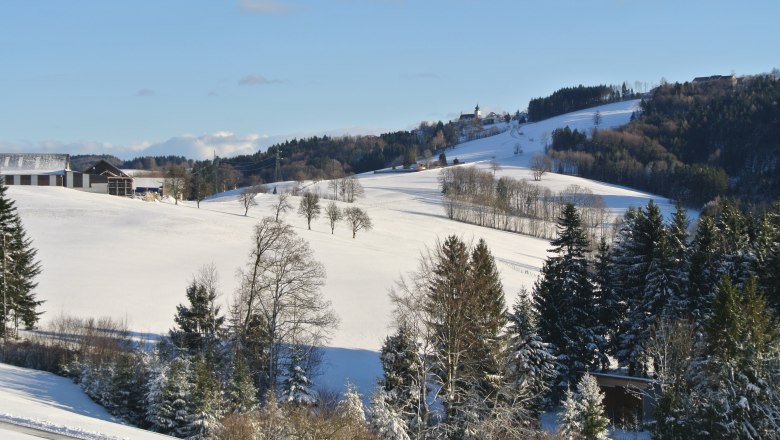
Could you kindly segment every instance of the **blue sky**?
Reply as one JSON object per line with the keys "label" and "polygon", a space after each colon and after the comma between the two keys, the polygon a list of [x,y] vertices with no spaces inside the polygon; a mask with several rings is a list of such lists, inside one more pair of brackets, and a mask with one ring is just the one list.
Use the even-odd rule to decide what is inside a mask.
{"label": "blue sky", "polygon": [[754,74],[780,67],[779,1],[604,1],[434,0],[115,0],[11,0],[3,2],[0,17],[0,151],[106,152],[127,158],[142,154],[183,154],[200,158],[214,151],[223,156],[251,152],[281,138],[328,133],[370,133],[409,128],[423,120],[447,120],[479,103],[483,109],[512,112],[526,107],[529,100],[568,85],[603,83],[681,81],[712,74]]}

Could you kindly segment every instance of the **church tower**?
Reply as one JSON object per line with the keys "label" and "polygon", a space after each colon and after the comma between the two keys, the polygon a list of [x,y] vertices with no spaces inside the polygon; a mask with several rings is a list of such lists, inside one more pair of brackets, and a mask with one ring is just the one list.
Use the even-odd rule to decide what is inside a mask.
{"label": "church tower", "polygon": [[475,108],[474,115],[475,119],[481,119],[481,115],[479,107],[479,105],[478,104]]}

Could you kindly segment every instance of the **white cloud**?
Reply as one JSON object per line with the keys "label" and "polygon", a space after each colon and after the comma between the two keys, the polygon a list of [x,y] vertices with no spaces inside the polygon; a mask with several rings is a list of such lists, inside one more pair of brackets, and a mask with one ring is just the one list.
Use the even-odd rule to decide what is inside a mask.
{"label": "white cloud", "polygon": [[195,135],[187,134],[176,136],[160,142],[143,141],[126,145],[119,145],[108,142],[90,141],[82,141],[66,142],[53,140],[39,141],[26,140],[13,142],[0,141],[0,151],[8,152],[49,153],[58,153],[74,155],[87,154],[110,154],[126,160],[143,156],[157,156],[174,155],[199,160],[212,158],[215,152],[219,157],[229,157],[253,154],[259,151],[263,151],[272,145],[296,138],[304,138],[323,135],[334,136],[366,134],[377,134],[388,131],[385,129],[362,127],[351,127],[323,132],[303,132],[272,136],[257,134],[238,135],[229,131],[217,131],[209,134]]}
{"label": "white cloud", "polygon": [[269,79],[261,75],[251,74],[244,77],[239,81],[239,85],[252,86],[263,85],[276,84],[284,82],[278,79]]}
{"label": "white cloud", "polygon": [[219,131],[214,133],[196,136],[192,135],[177,136],[162,142],[151,144],[138,154],[151,156],[166,155],[179,155],[195,159],[202,159],[211,158],[215,152],[219,157],[228,157],[246,154],[254,154],[260,147],[259,142],[263,137],[257,134],[251,134],[244,136],[240,136],[228,131]]}
{"label": "white cloud", "polygon": [[290,4],[274,0],[239,0],[239,7],[245,11],[260,14],[275,14],[292,12],[297,9]]}

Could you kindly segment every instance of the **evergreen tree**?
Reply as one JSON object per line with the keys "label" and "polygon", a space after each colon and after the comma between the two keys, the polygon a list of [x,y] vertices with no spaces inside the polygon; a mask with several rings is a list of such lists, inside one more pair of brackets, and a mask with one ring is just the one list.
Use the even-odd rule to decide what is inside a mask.
{"label": "evergreen tree", "polygon": [[570,389],[567,390],[563,404],[564,410],[561,415],[559,432],[561,437],[568,440],[606,440],[609,421],[604,414],[603,395],[594,377],[586,373],[577,384],[577,392],[573,393]]}
{"label": "evergreen tree", "polygon": [[716,226],[719,231],[719,245],[722,257],[720,272],[728,276],[737,284],[741,286],[750,278],[757,264],[755,252],[751,245],[751,218],[743,214],[735,203],[728,201],[723,201],[721,211],[717,219]]}
{"label": "evergreen tree", "polygon": [[220,316],[220,307],[216,305],[217,293],[214,283],[205,281],[201,278],[192,281],[186,292],[189,305],[179,304],[174,319],[178,327],[170,331],[171,340],[178,348],[186,350],[192,354],[204,354],[208,351],[214,351],[216,340],[224,322],[224,316]]}
{"label": "evergreen tree", "polygon": [[198,439],[206,437],[216,427],[221,416],[221,394],[216,376],[209,362],[203,357],[199,357],[194,363],[191,374],[193,375],[189,401],[188,416],[184,430],[188,439]]}
{"label": "evergreen tree", "polygon": [[[618,343],[617,357],[621,365],[628,366],[629,375],[646,375],[650,360],[646,345],[651,327],[660,316],[659,310],[665,309],[668,299],[668,292],[666,286],[668,263],[666,262],[668,246],[660,243],[666,239],[666,233],[659,207],[650,201],[645,209],[636,211],[632,218],[626,222],[631,229],[625,232],[629,235],[620,235],[616,247],[618,251],[613,258],[616,264],[616,276],[621,278],[620,290],[626,303],[626,311],[624,320],[620,327],[621,334]],[[654,282],[648,284],[649,279]]]}
{"label": "evergreen tree", "polygon": [[777,323],[773,319],[764,299],[758,293],[755,279],[748,279],[742,292],[726,277],[716,292],[712,307],[712,315],[704,322],[704,349],[690,368],[693,391],[687,401],[688,424],[696,438],[750,439],[779,439],[778,422],[780,418],[780,389],[779,374],[775,360],[780,348]]}
{"label": "evergreen tree", "polygon": [[371,429],[380,439],[395,440],[410,440],[410,436],[407,433],[407,425],[401,416],[389,402],[390,395],[381,387],[376,387],[372,395],[371,404],[368,413],[368,421]]}
{"label": "evergreen tree", "polygon": [[381,397],[383,404],[387,405],[392,412],[403,420],[406,429],[411,433],[420,427],[425,426],[427,422],[426,387],[423,362],[420,353],[420,346],[414,338],[411,329],[406,325],[401,325],[395,335],[387,337],[380,351],[380,360],[384,374],[379,383],[384,394]]}
{"label": "evergreen tree", "polygon": [[231,412],[244,413],[248,413],[257,407],[257,388],[255,387],[245,360],[240,351],[235,350],[231,366],[231,374],[227,381],[226,394],[225,399]]}
{"label": "evergreen tree", "polygon": [[692,243],[691,248],[688,295],[688,311],[697,325],[702,325],[707,316],[709,316],[713,299],[713,293],[716,289],[720,278],[720,269],[721,253],[718,243],[718,232],[713,221],[710,217],[704,216],[699,220],[695,237]]}
{"label": "evergreen tree", "polygon": [[514,305],[512,312],[509,316],[507,370],[505,374],[509,389],[508,393],[515,401],[523,403],[523,410],[529,413],[529,420],[518,420],[523,424],[536,423],[549,403],[547,396],[552,382],[556,375],[556,361],[549,344],[544,343],[538,335],[536,320],[533,310],[533,305],[524,290]]}
{"label": "evergreen tree", "polygon": [[470,382],[464,374],[463,355],[473,341],[469,338],[472,328],[468,313],[473,297],[470,293],[469,276],[469,256],[467,246],[455,235],[447,237],[432,257],[432,271],[426,287],[426,297],[423,305],[427,318],[426,324],[433,352],[433,370],[434,380],[441,389],[440,396],[444,409],[444,423],[458,431],[463,430],[461,414]]}
{"label": "evergreen tree", "polygon": [[304,362],[304,355],[299,348],[293,347],[293,353],[290,358],[287,375],[284,379],[282,385],[282,401],[293,404],[309,406],[316,404],[316,398]]}
{"label": "evergreen tree", "polygon": [[595,378],[589,374],[585,374],[578,384],[577,396],[578,394],[577,408],[581,424],[581,432],[578,438],[584,440],[606,440],[609,421],[604,414],[604,409],[603,400],[604,396],[599,387]]}
{"label": "evergreen tree", "polygon": [[34,280],[41,271],[40,263],[36,260],[37,250],[32,247],[32,241],[27,235],[20,218],[17,213],[14,201],[6,196],[7,186],[0,180],[0,241],[0,260],[2,272],[0,286],[2,293],[2,306],[0,313],[3,324],[0,328],[0,336],[7,337],[8,328],[13,327],[15,335],[20,323],[26,328],[31,329],[35,326],[41,313],[37,309],[43,302],[36,299],[36,294],[32,291],[38,286]]}
{"label": "evergreen tree", "polygon": [[668,305],[664,315],[687,319],[690,306],[690,301],[688,297],[688,290],[690,263],[690,247],[688,237],[688,230],[690,223],[687,211],[678,199],[668,230],[668,257],[673,261],[669,264],[673,270],[670,274],[670,280],[674,285],[672,292],[673,296],[672,302]]}
{"label": "evergreen tree", "polygon": [[578,212],[572,204],[566,204],[558,221],[558,237],[551,242],[553,256],[549,257],[542,268],[541,275],[534,288],[534,305],[539,321],[539,333],[543,340],[552,344],[558,354],[559,376],[557,387],[559,393],[578,378],[581,372],[602,366],[605,354],[598,348],[604,346],[604,339],[599,327],[596,300],[588,269],[586,256],[589,243]]}
{"label": "evergreen tree", "polygon": [[[614,343],[618,338],[618,327],[623,318],[624,304],[616,288],[612,276],[612,266],[610,254],[610,249],[605,236],[602,236],[599,243],[593,269],[592,277],[598,322],[598,333],[603,335],[602,344],[600,349],[604,354],[613,352]],[[603,356],[601,368],[605,369],[609,367],[607,358]]]}
{"label": "evergreen tree", "polygon": [[354,385],[348,383],[342,399],[338,402],[336,411],[344,418],[357,425],[361,425],[366,423],[366,415],[361,396]]}
{"label": "evergreen tree", "polygon": [[502,384],[502,372],[504,361],[501,356],[505,351],[506,343],[502,333],[508,321],[503,289],[494,259],[484,240],[481,239],[472,251],[470,261],[470,279],[472,299],[467,318],[471,325],[471,345],[465,354],[464,365],[466,375],[470,376],[471,386],[475,387],[475,396],[478,401],[489,403],[494,401]]}
{"label": "evergreen tree", "polygon": [[564,440],[579,440],[579,434],[582,429],[582,425],[575,395],[569,388],[565,391],[563,402],[562,401],[563,410],[559,416],[559,420],[558,437]]}

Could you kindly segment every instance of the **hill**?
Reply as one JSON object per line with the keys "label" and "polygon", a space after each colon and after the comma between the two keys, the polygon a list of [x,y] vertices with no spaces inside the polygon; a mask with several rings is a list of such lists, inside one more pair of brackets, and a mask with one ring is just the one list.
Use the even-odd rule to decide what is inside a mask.
{"label": "hill", "polygon": [[582,176],[631,186],[682,200],[697,207],[717,196],[730,196],[751,202],[766,203],[780,197],[780,179],[777,172],[777,164],[780,158],[780,82],[773,74],[746,77],[719,76],[700,78],[687,83],[664,84],[656,88],[642,103],[640,116],[627,125],[614,130],[602,130],[588,139],[581,131],[575,133],[561,131],[554,133],[552,147],[555,157],[574,173]]}
{"label": "hill", "polygon": [[[176,305],[185,301],[185,290],[194,273],[203,265],[213,262],[220,274],[221,300],[226,306],[237,285],[235,270],[247,263],[252,229],[260,217],[270,215],[275,196],[262,193],[246,218],[235,196],[216,197],[201,203],[200,210],[193,203],[151,203],[57,188],[13,186],[9,189],[43,264],[37,298],[45,300],[43,322],[61,312],[82,316],[109,316],[126,319],[130,328],[142,336],[157,335],[172,328]],[[370,214],[376,228],[355,238],[341,225],[332,236],[325,219],[315,221],[310,232],[303,219],[290,213],[285,220],[314,248],[315,257],[326,266],[327,280],[323,291],[342,321],[332,340],[326,361],[329,371],[323,383],[340,388],[347,377],[368,391],[378,370],[376,351],[389,331],[391,306],[387,293],[399,276],[416,269],[418,254],[451,233],[472,242],[484,237],[497,260],[509,304],[521,287],[531,288],[548,250],[549,242],[517,234],[454,222],[446,218],[441,203],[437,169],[413,173],[368,174],[359,176],[366,195],[356,203]],[[543,151],[542,134],[562,126],[591,127],[595,110],[603,115],[605,127],[626,123],[638,102],[632,101],[611,104],[523,126],[492,137],[467,142],[447,151],[449,158],[457,157],[474,166],[488,169],[487,161],[494,158],[504,166],[496,175],[530,179],[527,164],[531,155]],[[540,182],[531,182],[560,191],[573,183],[588,188],[601,195],[614,214],[621,214],[627,206],[644,206],[653,195],[571,176],[548,173]],[[308,189],[328,192],[327,182],[310,183]],[[525,153],[514,155],[514,145],[521,141]],[[661,203],[667,213],[674,207]]]}

